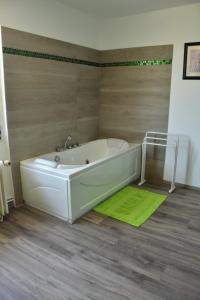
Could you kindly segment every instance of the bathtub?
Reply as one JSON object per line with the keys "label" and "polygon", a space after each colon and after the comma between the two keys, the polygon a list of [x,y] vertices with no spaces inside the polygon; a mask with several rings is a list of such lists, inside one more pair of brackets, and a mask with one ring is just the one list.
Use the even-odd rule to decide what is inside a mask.
{"label": "bathtub", "polygon": [[78,218],[98,204],[100,202],[139,177],[140,173],[141,153],[141,145],[137,144],[131,144],[123,140],[110,138],[97,140],[84,144],[78,147],[61,152],[55,152],[28,159],[20,162],[20,166],[22,183],[23,197],[26,204],[33,207],[72,223]]}

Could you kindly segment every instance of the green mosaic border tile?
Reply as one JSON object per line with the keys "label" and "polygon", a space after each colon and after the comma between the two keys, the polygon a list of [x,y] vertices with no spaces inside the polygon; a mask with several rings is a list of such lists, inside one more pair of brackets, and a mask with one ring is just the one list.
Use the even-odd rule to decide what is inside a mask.
{"label": "green mosaic border tile", "polygon": [[7,54],[23,56],[29,57],[36,58],[51,60],[65,62],[84,65],[98,67],[113,67],[134,66],[140,66],[161,65],[165,65],[172,64],[172,59],[162,60],[147,60],[127,61],[118,62],[104,63],[99,63],[91,61],[67,57],[44,53],[32,51],[13,48],[5,47],[3,47],[3,53]]}
{"label": "green mosaic border tile", "polygon": [[37,58],[51,60],[65,62],[77,64],[87,65],[90,66],[94,66],[98,67],[99,65],[99,63],[94,62],[90,61],[72,58],[50,54],[32,51],[19,49],[4,47],[3,48],[3,53],[8,54],[23,56],[35,58]]}
{"label": "green mosaic border tile", "polygon": [[172,64],[172,59],[167,59],[169,60],[146,60],[128,61],[116,62],[106,63],[102,63],[101,66],[104,67],[115,67],[132,66],[142,66],[159,65],[163,65]]}

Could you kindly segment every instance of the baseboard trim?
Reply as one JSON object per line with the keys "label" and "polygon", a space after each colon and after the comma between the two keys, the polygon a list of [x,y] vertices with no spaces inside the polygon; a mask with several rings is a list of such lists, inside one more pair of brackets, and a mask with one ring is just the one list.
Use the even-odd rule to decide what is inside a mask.
{"label": "baseboard trim", "polygon": [[[193,185],[188,185],[180,183],[175,183],[176,186],[179,187],[191,190],[198,191],[200,192],[200,187],[192,186]],[[166,184],[168,184],[168,185],[172,183],[166,180],[162,181]]]}

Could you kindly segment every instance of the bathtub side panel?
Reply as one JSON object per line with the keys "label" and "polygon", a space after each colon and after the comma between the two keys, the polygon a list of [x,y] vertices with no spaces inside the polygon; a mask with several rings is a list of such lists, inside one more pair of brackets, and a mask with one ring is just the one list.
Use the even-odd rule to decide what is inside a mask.
{"label": "bathtub side panel", "polygon": [[73,177],[70,181],[70,191],[71,199],[69,202],[69,221],[73,222],[83,214],[88,211],[100,202],[108,197],[118,190],[125,186],[129,183],[137,179],[140,175],[141,152],[141,148],[137,147],[130,152],[124,153],[120,156],[112,159],[108,161],[104,161],[100,164],[96,166],[92,167],[79,175]]}
{"label": "bathtub side panel", "polygon": [[21,166],[21,174],[22,182],[23,198],[26,204],[50,214],[68,221],[68,196],[67,189],[68,183],[67,179],[57,177],[34,169],[28,168]]}

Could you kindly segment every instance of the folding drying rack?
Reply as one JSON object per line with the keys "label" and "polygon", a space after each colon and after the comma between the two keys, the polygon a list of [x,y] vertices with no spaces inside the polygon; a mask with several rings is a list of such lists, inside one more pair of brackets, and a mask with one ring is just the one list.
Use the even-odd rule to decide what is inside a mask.
{"label": "folding drying rack", "polygon": [[141,186],[146,182],[145,176],[146,162],[146,156],[147,146],[149,145],[168,148],[172,148],[174,154],[173,169],[171,181],[171,185],[168,193],[172,193],[176,188],[175,183],[176,174],[177,162],[179,143],[179,136],[177,135],[166,133],[156,132],[152,131],[148,131],[145,135],[142,145],[142,154],[141,175],[141,179],[138,185]]}

